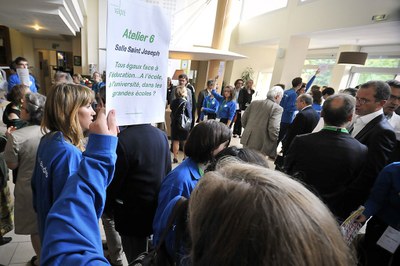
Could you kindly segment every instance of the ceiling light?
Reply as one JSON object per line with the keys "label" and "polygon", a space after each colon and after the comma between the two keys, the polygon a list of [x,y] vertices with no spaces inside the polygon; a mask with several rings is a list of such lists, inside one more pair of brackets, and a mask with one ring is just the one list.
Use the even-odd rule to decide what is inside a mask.
{"label": "ceiling light", "polygon": [[382,14],[380,15],[375,15],[372,17],[372,21],[373,21],[377,22],[386,20],[387,18],[386,14]]}
{"label": "ceiling light", "polygon": [[37,31],[38,31],[43,28],[37,24],[33,25],[32,28],[33,28]]}
{"label": "ceiling light", "polygon": [[359,52],[341,52],[338,60],[338,64],[358,65],[364,65],[366,61],[368,54],[369,53]]}

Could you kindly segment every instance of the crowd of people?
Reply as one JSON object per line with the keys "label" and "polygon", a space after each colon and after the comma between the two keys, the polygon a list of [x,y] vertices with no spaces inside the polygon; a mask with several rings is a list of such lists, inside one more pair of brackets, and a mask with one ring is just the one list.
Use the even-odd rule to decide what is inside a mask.
{"label": "crowd of people", "polygon": [[[60,73],[46,97],[18,82],[8,92],[10,103],[5,110],[3,120],[7,126],[5,147],[0,160],[13,170],[15,206],[13,211],[6,179],[7,167],[2,167],[0,185],[0,246],[13,240],[3,235],[15,228],[15,234],[30,235],[35,254],[30,263],[34,265],[122,265],[124,253],[129,264],[136,265],[138,256],[149,249],[158,247],[168,261],[182,265],[398,265],[400,261],[399,248],[376,243],[391,230],[400,231],[400,117],[396,112],[400,104],[400,81],[371,81],[338,93],[332,88],[313,85],[318,72],[305,84],[300,76],[293,79],[291,88],[285,91],[281,83],[269,89],[266,99],[253,101],[253,80],[236,79],[234,86],[226,85],[218,93],[217,79],[209,80],[205,89],[197,93],[185,74],[180,75],[177,87],[168,82],[167,103],[171,110],[171,148],[165,132],[150,124],[117,127],[115,110],[105,113],[106,87],[97,71],[94,75],[95,84],[90,88],[82,85],[79,75],[69,77]],[[355,222],[363,224],[368,220],[365,235],[353,246],[347,246],[339,226],[360,204],[366,207]],[[189,129],[182,128],[181,115],[189,117],[192,124]],[[243,148],[230,146],[232,137],[239,137]],[[99,224],[101,218],[106,236],[106,244],[102,243]],[[184,161],[178,162],[179,145],[183,145]],[[14,60],[18,67],[27,67],[27,60]],[[268,161],[275,160],[277,170],[269,169]],[[108,257],[104,257],[104,249],[109,249]]]}

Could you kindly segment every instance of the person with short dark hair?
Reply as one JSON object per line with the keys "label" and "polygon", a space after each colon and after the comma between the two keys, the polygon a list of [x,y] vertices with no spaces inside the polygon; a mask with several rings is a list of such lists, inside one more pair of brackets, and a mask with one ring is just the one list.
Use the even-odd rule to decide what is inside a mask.
{"label": "person with short dark hair", "polygon": [[208,80],[207,83],[207,87],[203,90],[199,92],[197,103],[197,116],[198,114],[197,122],[202,121],[202,111],[203,105],[205,98],[211,95],[211,92],[212,90],[215,86],[215,80]]}
{"label": "person with short dark hair", "polygon": [[285,156],[288,151],[292,141],[296,136],[302,134],[311,133],[319,121],[319,117],[316,111],[311,107],[312,103],[312,97],[307,94],[302,94],[297,98],[296,103],[297,108],[299,112],[298,113],[290,126],[284,139],[282,144],[283,156]]}
{"label": "person with short dark hair", "polygon": [[[158,205],[153,223],[154,239],[153,245],[156,246],[158,244],[161,235],[167,225],[167,221],[175,204],[168,204],[175,199],[182,197],[189,199],[192,191],[203,174],[207,164],[222,150],[229,145],[231,137],[230,129],[222,123],[212,120],[208,120],[199,123],[192,129],[186,142],[184,150],[187,158],[166,176],[162,182],[158,198]],[[166,239],[166,248],[171,257],[175,259],[175,232],[171,230]]]}
{"label": "person with short dark hair", "polygon": [[322,95],[321,91],[317,90],[311,90],[311,94],[313,99],[312,108],[320,115],[322,108],[321,104],[322,102]]}
{"label": "person with short dark hair", "polygon": [[27,125],[27,122],[20,119],[21,107],[24,100],[25,94],[31,92],[28,86],[21,84],[14,86],[10,92],[8,93],[7,98],[10,102],[6,107],[3,113],[2,119],[7,128],[12,127],[17,128],[15,129],[21,128]]}
{"label": "person with short dark hair", "polygon": [[[23,57],[17,57],[10,66],[11,66],[11,69],[16,73],[11,74],[8,79],[8,92],[10,92],[15,85],[20,85],[21,83],[20,79],[17,73],[17,69],[28,69],[29,65],[27,59]],[[35,93],[38,91],[36,85],[36,81],[34,77],[30,74],[29,75],[29,83],[31,84],[23,84],[27,86],[28,86],[31,92]]]}
{"label": "person with short dark hair", "polygon": [[245,148],[239,148],[235,146],[229,146],[221,151],[216,155],[214,160],[209,164],[205,170],[205,172],[214,171],[219,168],[228,163],[236,163],[234,162],[243,163],[247,163],[264,167],[269,169],[269,166],[265,156],[261,153],[253,149]]}
{"label": "person with short dark hair", "polygon": [[302,79],[301,77],[297,77],[292,80],[292,88],[289,89],[284,91],[284,94],[280,103],[280,105],[283,109],[283,111],[280,126],[280,130],[277,142],[279,143],[285,136],[289,126],[292,123],[295,116],[296,106],[297,93],[295,92],[301,88],[302,84]]}
{"label": "person with short dark hair", "polygon": [[335,94],[335,90],[331,87],[325,87],[322,91],[322,96],[324,100],[330,96],[334,94]]}
{"label": "person with short dark hair", "polygon": [[[294,138],[285,158],[284,168],[288,174],[293,175],[309,186],[328,206],[333,213],[340,221],[344,221],[353,209],[349,203],[353,199],[348,197],[346,192],[350,184],[355,181],[363,168],[367,157],[368,150],[366,146],[360,143],[351,136],[346,129],[346,125],[352,121],[355,105],[355,99],[351,96],[343,94],[338,94],[327,98],[323,105],[322,113],[325,125],[321,131],[309,134],[299,135]],[[337,158],[340,158],[340,167],[338,167]]]}
{"label": "person with short dark hair", "polygon": [[387,102],[391,94],[391,90],[388,84],[382,81],[370,81],[361,85],[357,92],[355,113],[356,113],[355,121],[350,131],[353,137],[368,147],[368,158],[365,166],[357,181],[352,186],[352,191],[348,192],[359,198],[354,201],[353,209],[355,209],[366,200],[379,172],[388,164],[391,155],[396,143],[396,136],[393,128],[389,123],[383,113],[383,107]]}
{"label": "person with short dark hair", "polygon": [[349,88],[344,89],[342,93],[348,94],[354,97],[356,97],[357,90],[358,89],[354,88],[349,87]]}
{"label": "person with short dark hair", "polygon": [[400,104],[400,81],[394,80],[390,80],[385,82],[391,87],[391,93],[389,98],[383,107],[383,111],[388,121],[394,129],[396,136],[397,143],[395,148],[391,156],[390,162],[395,162],[400,161],[400,116],[395,111],[399,108]]}

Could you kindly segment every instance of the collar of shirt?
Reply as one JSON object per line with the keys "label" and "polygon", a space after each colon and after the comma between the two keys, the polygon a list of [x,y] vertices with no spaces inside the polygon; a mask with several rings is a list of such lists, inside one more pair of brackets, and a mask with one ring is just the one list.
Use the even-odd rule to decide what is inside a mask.
{"label": "collar of shirt", "polygon": [[367,124],[375,118],[380,115],[383,114],[383,109],[381,109],[379,110],[374,112],[363,116],[356,116],[356,122],[354,123],[358,123],[361,122],[365,125]]}
{"label": "collar of shirt", "polygon": [[309,107],[311,107],[311,105],[308,105],[303,108],[300,110],[302,111]]}

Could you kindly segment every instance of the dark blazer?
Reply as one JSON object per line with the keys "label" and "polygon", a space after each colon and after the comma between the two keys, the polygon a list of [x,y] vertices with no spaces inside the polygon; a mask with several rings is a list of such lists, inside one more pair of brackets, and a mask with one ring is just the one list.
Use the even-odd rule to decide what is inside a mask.
{"label": "dark blazer", "polygon": [[396,144],[396,136],[393,128],[389,123],[384,115],[382,114],[369,122],[354,138],[368,147],[368,156],[366,165],[358,179],[353,185],[351,189],[354,197],[358,197],[358,205],[352,206],[355,208],[364,203],[367,198],[379,172],[388,164],[392,152]]}
{"label": "dark blazer", "polygon": [[285,156],[289,148],[291,143],[295,136],[308,133],[311,133],[317,124],[319,120],[319,116],[317,112],[310,106],[308,106],[297,114],[291,125],[290,125],[288,129],[282,145],[283,153]]}
{"label": "dark blazer", "polygon": [[344,197],[349,186],[357,179],[363,168],[367,158],[368,148],[352,137],[350,134],[336,131],[324,130],[318,132],[297,136],[293,140],[286,157],[284,165],[288,174],[293,175],[309,186],[328,206],[335,216],[339,217],[340,220],[344,220],[354,209],[348,208],[348,201],[352,199]]}
{"label": "dark blazer", "polygon": [[141,237],[152,235],[152,224],[158,201],[158,195],[162,179],[171,171],[171,160],[168,141],[167,137],[164,132],[147,123],[141,125],[130,125],[118,135],[117,158],[114,177],[110,185],[107,190],[107,203],[108,211],[113,211],[116,228],[120,235]]}

